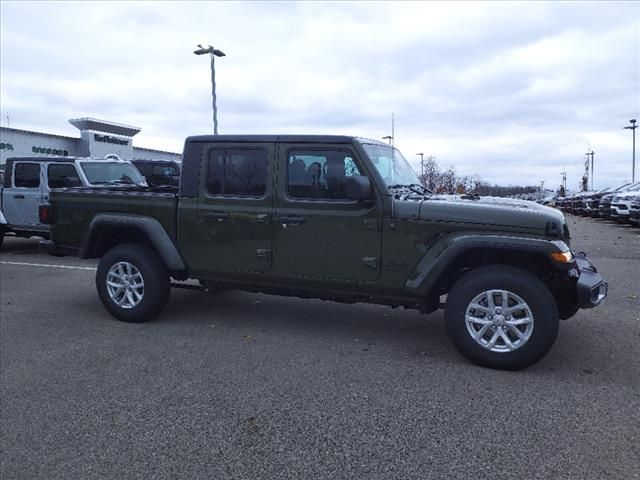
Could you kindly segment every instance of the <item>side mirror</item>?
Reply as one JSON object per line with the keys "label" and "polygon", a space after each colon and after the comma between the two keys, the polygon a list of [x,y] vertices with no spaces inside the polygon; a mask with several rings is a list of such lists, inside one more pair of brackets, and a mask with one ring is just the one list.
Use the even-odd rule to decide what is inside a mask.
{"label": "side mirror", "polygon": [[370,199],[372,195],[372,187],[369,178],[365,176],[347,176],[344,184],[345,192],[346,199],[357,201],[361,201]]}

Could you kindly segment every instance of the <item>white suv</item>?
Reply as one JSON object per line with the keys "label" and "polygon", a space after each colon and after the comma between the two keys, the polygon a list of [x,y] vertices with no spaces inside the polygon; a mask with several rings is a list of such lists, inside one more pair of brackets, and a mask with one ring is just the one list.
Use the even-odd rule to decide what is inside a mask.
{"label": "white suv", "polygon": [[640,196],[640,183],[626,192],[617,194],[613,197],[610,210],[611,214],[611,218],[621,222],[625,222],[629,221],[632,201]]}

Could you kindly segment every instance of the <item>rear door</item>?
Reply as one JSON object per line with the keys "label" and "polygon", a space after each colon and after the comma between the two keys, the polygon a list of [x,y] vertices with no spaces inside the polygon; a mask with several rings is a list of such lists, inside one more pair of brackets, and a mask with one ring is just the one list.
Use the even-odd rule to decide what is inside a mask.
{"label": "rear door", "polygon": [[25,227],[30,228],[36,226],[41,226],[39,221],[38,210],[39,205],[43,202],[43,183],[42,165],[36,162],[18,161],[13,166],[11,187],[3,191],[3,203],[4,213],[8,223],[17,227]]}
{"label": "rear door", "polygon": [[268,271],[271,267],[272,257],[272,229],[271,220],[273,205],[273,194],[274,144],[256,143],[228,144],[216,143],[203,146],[201,163],[199,195],[196,216],[198,230],[189,229],[189,238],[182,240],[183,252],[195,273],[202,277],[215,277],[219,274],[242,274]]}

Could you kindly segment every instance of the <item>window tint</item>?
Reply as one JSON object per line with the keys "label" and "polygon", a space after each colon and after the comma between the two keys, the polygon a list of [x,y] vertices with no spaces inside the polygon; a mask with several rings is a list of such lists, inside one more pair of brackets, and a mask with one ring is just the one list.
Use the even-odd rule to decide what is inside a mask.
{"label": "window tint", "polygon": [[68,164],[51,164],[48,168],[48,186],[51,188],[60,188],[77,186],[81,185],[80,179],[74,165]]}
{"label": "window tint", "polygon": [[14,181],[15,187],[32,188],[36,188],[40,186],[40,165],[35,163],[17,163],[15,166]]}
{"label": "window tint", "polygon": [[337,150],[313,151],[294,150],[289,153],[288,160],[288,194],[295,198],[345,199],[344,185],[345,177],[363,175],[349,152]]}
{"label": "window tint", "polygon": [[266,190],[268,156],[266,151],[257,149],[215,149],[210,152],[208,163],[207,184],[208,193],[217,195],[252,196],[260,197],[264,195]]}

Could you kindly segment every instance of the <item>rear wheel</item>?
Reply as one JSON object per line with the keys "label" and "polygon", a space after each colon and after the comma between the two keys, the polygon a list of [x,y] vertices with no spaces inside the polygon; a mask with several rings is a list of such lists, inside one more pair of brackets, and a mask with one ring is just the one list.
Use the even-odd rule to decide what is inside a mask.
{"label": "rear wheel", "polygon": [[117,319],[128,322],[143,322],[151,319],[160,313],[168,301],[170,294],[170,277],[162,261],[155,251],[148,247],[136,244],[124,244],[115,247],[111,250],[100,260],[96,275],[96,285],[100,299],[107,310]]}
{"label": "rear wheel", "polygon": [[480,268],[469,273],[459,280],[450,291],[445,309],[446,328],[453,343],[466,358],[479,365],[498,369],[515,370],[525,368],[537,362],[547,354],[557,337],[559,317],[556,301],[546,286],[536,277],[526,271],[508,266],[491,266]]}

